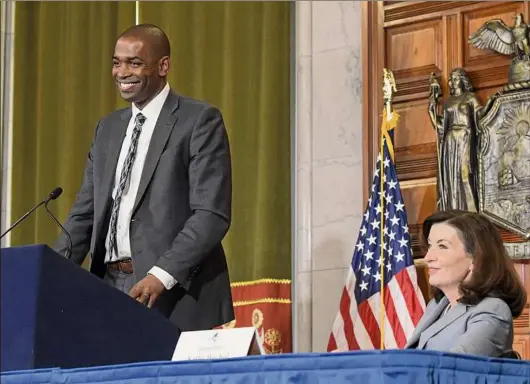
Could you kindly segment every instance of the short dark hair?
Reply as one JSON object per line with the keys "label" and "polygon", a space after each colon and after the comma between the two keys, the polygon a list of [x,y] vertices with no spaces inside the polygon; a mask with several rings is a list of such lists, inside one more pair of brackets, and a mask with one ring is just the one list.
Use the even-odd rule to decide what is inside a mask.
{"label": "short dark hair", "polygon": [[153,24],[144,23],[136,25],[130,27],[121,34],[118,38],[118,40],[123,37],[133,37],[146,38],[152,46],[154,51],[159,58],[166,56],[170,57],[171,52],[170,43],[168,38],[164,31],[159,27]]}
{"label": "short dark hair", "polygon": [[[518,317],[523,311],[527,298],[527,294],[523,285],[506,250],[499,232],[493,223],[482,214],[464,211],[451,210],[436,212],[425,220],[423,224],[422,242],[425,247],[432,225],[439,223],[444,223],[456,229],[467,253],[473,258],[474,268],[469,281],[460,283],[459,291],[462,296],[458,301],[464,304],[475,305],[488,296],[502,299],[510,308],[513,317]],[[437,287],[432,287],[433,296],[438,302],[444,295]]]}

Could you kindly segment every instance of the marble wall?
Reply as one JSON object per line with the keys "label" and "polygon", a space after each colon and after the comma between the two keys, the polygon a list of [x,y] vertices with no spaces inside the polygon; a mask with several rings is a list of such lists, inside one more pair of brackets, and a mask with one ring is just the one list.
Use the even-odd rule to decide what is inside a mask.
{"label": "marble wall", "polygon": [[[2,172],[0,180],[1,191],[0,232],[3,232],[9,223],[10,205],[10,165],[12,118],[11,107],[13,100],[12,94],[13,94],[12,82],[13,78],[13,61],[14,25],[14,6],[13,2],[6,2],[2,1],[0,5],[1,9],[0,31],[1,45],[1,66],[0,64],[2,90],[0,107],[1,111],[0,115],[2,119],[1,124],[1,156]],[[5,246],[9,238],[9,234],[1,240],[0,246]]]}
{"label": "marble wall", "polygon": [[352,256],[364,206],[362,183],[362,78],[361,31],[362,19],[361,1],[298,1],[295,6],[295,89],[295,188],[293,200],[295,205],[295,258],[293,271],[295,314],[293,320],[294,347],[297,352],[314,351],[325,351],[332,324],[337,313],[341,293]]}

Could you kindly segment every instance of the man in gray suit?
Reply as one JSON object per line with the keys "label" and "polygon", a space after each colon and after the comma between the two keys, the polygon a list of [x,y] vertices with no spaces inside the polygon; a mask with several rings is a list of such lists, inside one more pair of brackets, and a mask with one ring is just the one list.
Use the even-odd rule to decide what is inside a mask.
{"label": "man in gray suit", "polygon": [[[80,265],[89,252],[92,257],[90,271],[140,302],[161,312],[182,330],[209,329],[233,320],[234,316],[226,259],[221,242],[229,227],[231,219],[231,162],[228,138],[221,114],[217,109],[203,102],[180,96],[172,92],[166,80],[170,65],[170,43],[164,32],[156,26],[146,24],[131,27],[118,38],[115,48],[112,73],[122,97],[132,103],[132,107],[113,112],[99,121],[89,154],[81,187],[65,225],[72,238],[71,259]],[[67,239],[63,234],[54,248],[62,254],[68,247]]]}

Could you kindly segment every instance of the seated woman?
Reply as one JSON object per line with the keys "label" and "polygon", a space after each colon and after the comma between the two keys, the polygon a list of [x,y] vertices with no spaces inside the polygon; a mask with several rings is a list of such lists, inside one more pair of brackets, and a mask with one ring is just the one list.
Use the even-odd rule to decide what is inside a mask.
{"label": "seated woman", "polygon": [[485,217],[476,213],[456,211],[446,211],[433,214],[423,224],[423,239],[429,245],[425,260],[428,268],[429,280],[434,296],[427,306],[424,314],[407,344],[406,348],[426,349],[496,357],[512,349],[513,337],[513,318],[520,315],[526,302],[526,292],[508,255],[496,227]]}

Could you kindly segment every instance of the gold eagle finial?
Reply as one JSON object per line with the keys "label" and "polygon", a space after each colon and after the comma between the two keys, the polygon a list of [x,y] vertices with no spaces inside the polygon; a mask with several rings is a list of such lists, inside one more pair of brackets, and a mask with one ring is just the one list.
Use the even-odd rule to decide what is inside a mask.
{"label": "gold eagle finial", "polygon": [[386,118],[389,122],[392,118],[391,104],[392,102],[392,96],[394,92],[397,92],[397,89],[394,76],[392,71],[386,68],[383,68],[383,94],[386,110]]}

